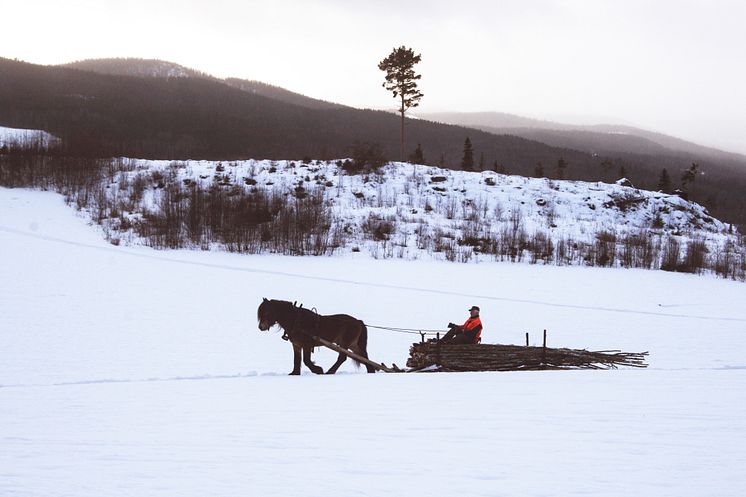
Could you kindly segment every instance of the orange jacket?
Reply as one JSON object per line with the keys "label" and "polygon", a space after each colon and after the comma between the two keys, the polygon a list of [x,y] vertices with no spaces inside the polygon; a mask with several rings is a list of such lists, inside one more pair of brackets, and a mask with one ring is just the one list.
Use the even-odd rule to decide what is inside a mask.
{"label": "orange jacket", "polygon": [[483,328],[480,317],[478,316],[474,318],[469,318],[462,326],[462,330],[468,337],[472,338],[472,343],[478,343],[481,337],[481,333]]}

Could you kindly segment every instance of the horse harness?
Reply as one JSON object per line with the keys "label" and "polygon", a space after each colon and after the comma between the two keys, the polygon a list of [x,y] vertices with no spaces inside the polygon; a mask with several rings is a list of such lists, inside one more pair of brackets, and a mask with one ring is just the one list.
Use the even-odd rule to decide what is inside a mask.
{"label": "horse harness", "polygon": [[[292,334],[298,322],[301,312],[303,308],[303,303],[299,306],[296,305],[296,301],[292,304],[296,310],[295,318],[289,330],[285,330],[283,327],[283,332],[282,339],[286,341],[290,340],[292,338]],[[319,322],[319,317],[317,312],[315,308],[313,308],[313,311],[316,315],[316,327],[318,330]],[[308,333],[301,331],[304,334],[308,335]]]}

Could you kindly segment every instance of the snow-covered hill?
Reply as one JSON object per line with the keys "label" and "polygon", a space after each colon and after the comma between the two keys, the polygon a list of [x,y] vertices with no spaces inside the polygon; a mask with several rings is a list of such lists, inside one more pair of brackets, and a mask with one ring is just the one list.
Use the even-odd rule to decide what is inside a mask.
{"label": "snow-covered hill", "polygon": [[[593,183],[504,175],[491,172],[466,172],[395,162],[367,174],[345,174],[340,162],[262,161],[157,161],[122,159],[117,167],[121,172],[110,175],[104,193],[109,207],[101,208],[96,202],[91,209],[102,222],[106,236],[117,243],[150,244],[137,235],[136,223],[163,212],[169,202],[189,202],[192,189],[223,192],[228,196],[266,192],[288,203],[312,195],[320,197],[331,218],[327,243],[334,253],[365,252],[377,258],[426,259],[461,261],[500,260],[635,267],[662,267],[672,251],[682,261],[696,244],[714,260],[724,251],[741,258],[746,250],[739,246],[740,236],[729,226],[711,216],[703,207],[674,195],[641,190],[619,184]],[[205,248],[204,240],[191,246]]]}

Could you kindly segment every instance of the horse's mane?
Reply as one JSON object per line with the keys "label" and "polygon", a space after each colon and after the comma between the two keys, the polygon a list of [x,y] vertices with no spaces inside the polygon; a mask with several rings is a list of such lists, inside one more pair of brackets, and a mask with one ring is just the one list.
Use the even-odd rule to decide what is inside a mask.
{"label": "horse's mane", "polygon": [[272,299],[270,300],[264,300],[257,310],[257,316],[259,320],[261,318],[261,311],[264,305],[272,305],[276,310],[285,314],[288,314],[292,312],[300,312],[300,315],[305,318],[314,318],[319,317],[317,313],[309,309],[304,308],[288,301]]}

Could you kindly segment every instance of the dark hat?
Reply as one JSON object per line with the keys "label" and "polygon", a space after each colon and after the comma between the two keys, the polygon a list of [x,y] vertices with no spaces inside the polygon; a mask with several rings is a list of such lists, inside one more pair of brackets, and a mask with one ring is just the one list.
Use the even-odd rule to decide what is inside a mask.
{"label": "dark hat", "polygon": [[477,306],[472,306],[469,310],[469,311],[476,310],[479,312],[480,310],[481,309]]}

